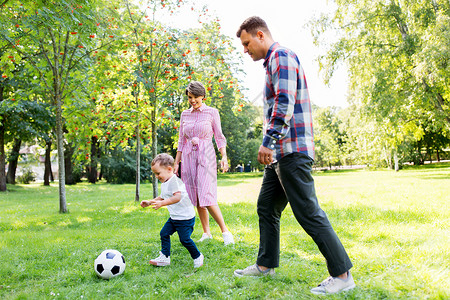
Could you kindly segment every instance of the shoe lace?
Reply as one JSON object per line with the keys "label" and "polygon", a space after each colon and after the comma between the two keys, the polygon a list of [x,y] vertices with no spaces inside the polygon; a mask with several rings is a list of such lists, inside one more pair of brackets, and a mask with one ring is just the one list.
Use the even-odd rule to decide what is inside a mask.
{"label": "shoe lace", "polygon": [[334,278],[330,276],[321,283],[320,282],[319,286],[326,286],[333,283],[334,282]]}
{"label": "shoe lace", "polygon": [[255,265],[251,265],[245,268],[244,271],[249,271],[254,269],[257,270],[257,264],[253,264]]}

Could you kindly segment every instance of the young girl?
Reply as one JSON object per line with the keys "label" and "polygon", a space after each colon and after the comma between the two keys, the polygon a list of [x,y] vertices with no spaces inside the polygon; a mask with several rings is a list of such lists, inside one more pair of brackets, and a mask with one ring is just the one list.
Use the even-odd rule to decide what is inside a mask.
{"label": "young girl", "polygon": [[161,183],[161,195],[153,200],[142,200],[140,206],[145,207],[151,206],[156,210],[164,206],[169,210],[170,217],[165,224],[160,232],[161,240],[161,247],[160,256],[154,259],[150,260],[150,264],[157,266],[165,266],[170,265],[170,236],[177,231],[181,243],[189,252],[194,261],[194,269],[203,266],[204,255],[200,253],[191,237],[194,228],[195,220],[195,212],[186,190],[184,183],[174,173],[174,159],[169,154],[163,154],[159,154],[153,159],[151,169]]}

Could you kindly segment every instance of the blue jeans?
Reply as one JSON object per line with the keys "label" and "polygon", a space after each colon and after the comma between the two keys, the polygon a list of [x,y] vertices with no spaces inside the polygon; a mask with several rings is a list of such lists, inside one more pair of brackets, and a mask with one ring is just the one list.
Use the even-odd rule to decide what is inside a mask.
{"label": "blue jeans", "polygon": [[161,242],[161,251],[165,256],[170,256],[171,244],[170,237],[173,233],[178,232],[179,239],[182,244],[189,252],[192,258],[195,259],[199,257],[200,253],[191,237],[194,228],[195,222],[195,217],[188,220],[174,220],[170,217],[167,221],[160,232]]}
{"label": "blue jeans", "polygon": [[272,165],[266,166],[263,180],[257,204],[257,210],[259,218],[260,236],[260,246],[257,261],[258,265],[273,268],[279,266],[280,239],[280,217],[288,202],[298,222],[312,238],[327,261],[328,270],[331,276],[337,276],[344,273],[351,268],[352,264],[344,248],[331,225],[325,213],[320,207],[316,196],[313,177],[311,175],[313,160],[302,153],[291,153]]}

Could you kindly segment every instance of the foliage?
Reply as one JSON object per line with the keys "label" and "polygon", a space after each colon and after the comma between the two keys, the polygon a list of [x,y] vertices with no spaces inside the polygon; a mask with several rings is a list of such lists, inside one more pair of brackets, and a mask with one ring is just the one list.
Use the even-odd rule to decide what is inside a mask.
{"label": "foliage", "polygon": [[[206,6],[199,9],[192,7],[193,14],[199,14],[200,28],[186,30],[170,27],[163,22],[166,15],[173,15],[183,6],[190,5],[189,1],[171,0],[161,1],[122,1],[115,3],[100,0],[90,1],[65,0],[56,2],[40,1],[31,2],[15,1],[5,1],[1,11],[0,34],[3,40],[0,46],[2,82],[7,99],[15,102],[3,103],[16,109],[29,104],[48,110],[50,118],[45,121],[46,127],[37,128],[35,135],[47,140],[51,138],[50,130],[56,123],[56,133],[59,162],[59,169],[63,170],[64,143],[75,144],[73,165],[95,168],[99,162],[99,156],[106,155],[117,146],[128,147],[137,152],[152,152],[153,156],[160,150],[176,148],[178,123],[181,111],[188,107],[184,94],[184,88],[190,80],[201,80],[208,88],[208,104],[218,108],[224,103],[223,121],[231,127],[251,128],[252,119],[244,114],[252,112],[251,106],[246,107],[236,76],[239,72],[239,61],[228,37],[221,34],[219,20],[210,17]],[[238,138],[229,137],[229,151],[232,164],[243,159],[239,156],[246,148],[245,134]],[[65,211],[64,173],[60,172],[61,211]],[[158,143],[157,132],[164,136],[164,143]],[[35,121],[40,120],[40,116],[35,114],[27,118]],[[104,149],[104,153],[96,153],[95,146]],[[12,126],[8,132],[16,132]],[[27,99],[35,103],[26,103]]]}
{"label": "foliage", "polygon": [[316,107],[313,110],[315,126],[314,137],[316,153],[316,164],[320,166],[328,165],[330,167],[346,163],[341,156],[344,154],[343,147],[345,139],[345,134],[339,130],[341,121],[337,114],[337,108],[333,107],[320,108]]}
{"label": "foliage", "polygon": [[[101,162],[102,167],[101,170],[103,177],[110,183],[122,184],[125,183],[136,183],[136,153],[129,147],[124,148],[120,146],[118,146],[111,150],[109,154],[102,157]],[[141,180],[150,180],[152,175],[151,170],[151,156],[148,154],[141,154],[141,159],[140,172]]]}
{"label": "foliage", "polygon": [[[39,184],[8,186],[8,192],[0,195],[2,206],[0,213],[0,256],[9,258],[2,261],[0,299],[43,299],[52,298],[87,299],[119,298],[172,299],[318,299],[308,291],[327,276],[326,263],[312,240],[299,226],[289,207],[283,213],[280,235],[281,241],[280,267],[273,278],[237,278],[232,275],[234,270],[254,263],[258,249],[258,219],[256,213],[256,201],[262,179],[261,173],[239,174],[221,174],[218,179],[218,194],[222,212],[229,228],[235,236],[237,244],[224,247],[219,226],[211,226],[214,239],[197,245],[206,258],[204,266],[195,272],[188,253],[175,236],[172,237],[172,265],[165,268],[157,268],[148,264],[148,260],[157,256],[160,248],[159,231],[169,215],[166,210],[142,209],[134,200],[134,185],[114,185],[101,182],[95,185],[85,183],[68,187],[70,214],[54,214],[57,209],[58,187],[53,184],[47,188]],[[318,198],[355,265],[352,271],[358,288],[346,293],[330,296],[330,299],[445,299],[450,298],[449,281],[449,210],[443,209],[449,194],[449,163],[407,168],[400,173],[389,171],[354,171],[318,172],[314,177]],[[119,250],[125,257],[127,265],[124,275],[108,281],[97,278],[93,269],[93,262],[99,253],[110,248]],[[196,241],[201,235],[201,224],[197,220],[193,236]],[[142,193],[150,198],[152,191],[151,184],[143,184]]]}
{"label": "foliage", "polygon": [[[329,50],[318,59],[328,81],[341,61],[348,65],[350,102],[354,105],[355,112],[364,114],[379,127],[377,134],[381,139],[379,143],[384,152],[383,157],[387,165],[391,165],[392,157],[398,157],[401,144],[407,142],[411,136],[418,142],[431,123],[443,135],[448,136],[450,127],[449,82],[450,78],[448,70],[449,63],[448,22],[450,14],[450,3],[444,0],[418,1],[391,0],[387,1],[356,1],[336,0],[337,9],[332,15],[324,16],[312,22],[311,27],[317,43]],[[334,33],[335,39],[326,39],[330,33]]]}
{"label": "foliage", "polygon": [[27,167],[22,170],[23,174],[17,177],[17,182],[23,184],[28,184],[36,180],[36,175],[32,170],[31,168]]}
{"label": "foliage", "polygon": [[[35,72],[34,83],[40,86],[36,93],[44,96],[55,107],[56,139],[57,139],[60,199],[60,211],[66,213],[67,209],[65,186],[63,101],[65,110],[72,105],[76,107],[85,105],[85,101],[80,101],[77,91],[88,82],[87,71],[92,62],[87,55],[98,46],[103,47],[103,42],[99,46],[94,40],[96,34],[103,36],[107,34],[111,37],[111,28],[104,26],[107,22],[106,10],[98,9],[105,3],[101,0],[91,1],[81,1],[65,0],[56,2],[44,1],[32,2],[6,1],[1,10],[0,35],[12,52],[26,62],[26,66],[31,72]],[[11,75],[6,65],[3,77]]]}

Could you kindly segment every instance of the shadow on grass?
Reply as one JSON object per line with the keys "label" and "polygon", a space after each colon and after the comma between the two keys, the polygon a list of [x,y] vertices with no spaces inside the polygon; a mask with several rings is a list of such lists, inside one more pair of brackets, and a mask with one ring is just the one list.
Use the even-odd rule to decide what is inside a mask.
{"label": "shadow on grass", "polygon": [[417,170],[430,169],[449,168],[450,166],[450,162],[438,162],[440,163],[435,163],[420,165],[403,165],[403,169],[406,170]]}

